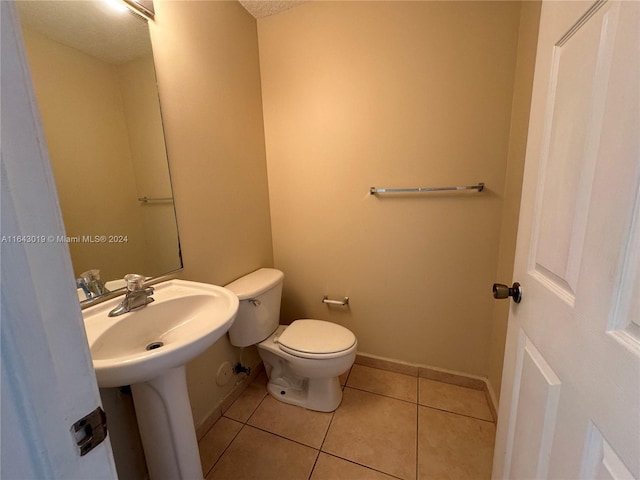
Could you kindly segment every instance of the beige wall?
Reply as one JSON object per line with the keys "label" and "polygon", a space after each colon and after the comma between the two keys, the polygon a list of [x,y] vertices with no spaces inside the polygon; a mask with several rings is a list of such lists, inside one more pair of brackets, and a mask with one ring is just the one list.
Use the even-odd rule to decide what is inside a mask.
{"label": "beige wall", "polygon": [[[160,106],[158,96],[153,56],[150,55],[132,60],[118,66],[119,79],[121,84],[122,100],[135,179],[137,197],[164,198],[172,198],[172,193]],[[152,271],[146,271],[149,276],[180,269],[178,234],[173,203],[169,201],[138,203],[137,207],[144,226],[146,244],[145,253],[148,267],[153,267]]]}
{"label": "beige wall", "polygon": [[92,268],[100,269],[103,281],[121,279],[126,273],[137,272],[153,276],[179,268],[178,244],[173,204],[142,205],[136,198],[143,196],[170,197],[171,192],[152,56],[117,65],[103,61],[52,40],[39,33],[24,29],[24,38],[55,176],[66,229],[68,236],[123,235],[128,241],[120,243],[90,243],[81,241],[69,245],[76,276]]}
{"label": "beige wall", "polygon": [[103,281],[121,277],[129,271],[144,271],[144,247],[145,237],[139,212],[117,70],[116,66],[100,61],[69,47],[52,41],[37,33],[25,30],[24,37],[35,89],[56,182],[67,235],[126,235],[130,240],[125,243],[73,243],[69,245],[76,276],[91,268],[100,268]]}
{"label": "beige wall", "polygon": [[[521,10],[517,59],[508,154],[507,173],[504,191],[504,202],[502,216],[499,254],[495,279],[500,283],[512,284],[516,279],[512,279],[520,202],[531,98],[541,3],[537,1],[523,2]],[[491,390],[497,401],[500,394],[503,360],[510,302],[502,301],[493,303],[492,326],[488,379]]]}
{"label": "beige wall", "polygon": [[[258,268],[273,265],[265,155],[256,21],[236,2],[156,1],[156,20],[150,25],[160,93],[184,265],[182,278],[222,285]],[[240,356],[237,348],[230,346],[226,336],[188,365],[188,385],[195,424],[200,424],[233,386],[233,382],[222,388],[217,386],[215,380],[218,367],[226,359],[233,364]],[[254,364],[258,361],[254,352],[245,352],[242,359],[243,363]]]}
{"label": "beige wall", "polygon": [[[489,369],[493,303],[491,292],[498,260],[520,12],[519,2],[309,2],[275,16],[258,20],[258,26],[275,266],[285,272],[283,318],[286,322],[303,317],[321,318],[343,324],[355,332],[361,352],[417,364],[485,376]],[[392,187],[466,185],[485,181],[486,192],[369,196],[369,186]],[[350,309],[327,307],[320,302],[324,294],[334,298],[351,297]]]}

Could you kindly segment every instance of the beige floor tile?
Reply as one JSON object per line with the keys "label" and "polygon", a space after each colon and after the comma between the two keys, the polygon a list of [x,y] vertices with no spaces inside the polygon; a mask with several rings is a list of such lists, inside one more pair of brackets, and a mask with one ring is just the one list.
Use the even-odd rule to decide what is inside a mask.
{"label": "beige floor tile", "polygon": [[356,364],[352,368],[347,384],[348,386],[370,392],[388,396],[402,400],[413,402],[417,402],[417,387],[418,377],[382,370],[366,366]]}
{"label": "beige floor tile", "polygon": [[223,417],[218,420],[202,439],[199,443],[199,448],[203,472],[206,475],[223,453],[243,426],[242,423]]}
{"label": "beige floor tile", "polygon": [[404,479],[415,479],[416,472],[417,405],[399,400],[346,387],[342,402],[335,414],[321,451],[323,451],[343,458]]}
{"label": "beige floor tile", "polygon": [[323,441],[334,413],[329,413],[313,411],[297,406],[284,403],[277,400],[270,396],[267,396],[249,420],[248,424],[268,431],[315,448],[319,449]]}
{"label": "beige floor tile", "polygon": [[419,405],[428,406],[439,409],[470,416],[480,419],[494,421],[484,392],[480,390],[449,384],[428,379],[419,378]]}
{"label": "beige floor tile", "polygon": [[245,423],[253,413],[267,394],[265,385],[258,381],[254,381],[248,386],[240,396],[223,415],[226,417]]}
{"label": "beige floor tile", "polygon": [[304,480],[308,479],[317,456],[318,452],[313,449],[249,426],[244,426],[240,432],[212,470],[207,476],[207,480]]}
{"label": "beige floor tile", "polygon": [[321,452],[315,466],[310,480],[393,480],[396,478],[385,474],[357,464]]}
{"label": "beige floor tile", "polygon": [[495,432],[495,427],[493,423],[421,406],[419,410],[418,431],[418,480],[440,479],[463,480],[476,480],[489,479],[491,475],[492,461]]}

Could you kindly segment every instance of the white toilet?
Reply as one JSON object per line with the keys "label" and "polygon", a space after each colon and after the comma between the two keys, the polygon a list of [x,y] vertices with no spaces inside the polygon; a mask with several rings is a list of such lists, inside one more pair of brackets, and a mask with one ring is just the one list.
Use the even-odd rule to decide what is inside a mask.
{"label": "white toilet", "polygon": [[225,286],[239,297],[240,304],[237,316],[229,332],[231,344],[240,347],[257,344],[259,354],[264,363],[269,380],[267,388],[269,393],[278,400],[313,410],[328,412],[335,410],[341,402],[342,394],[338,377],[352,366],[356,357],[357,341],[352,331],[331,322],[308,319],[296,320],[290,326],[279,325],[280,306],[284,274],[279,270],[262,268]]}

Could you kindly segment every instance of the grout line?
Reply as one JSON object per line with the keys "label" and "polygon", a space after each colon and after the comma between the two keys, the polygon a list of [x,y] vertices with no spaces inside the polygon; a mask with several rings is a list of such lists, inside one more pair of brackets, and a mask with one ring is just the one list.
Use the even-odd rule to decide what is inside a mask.
{"label": "grout line", "polygon": [[239,423],[247,424],[248,422],[255,413],[257,410],[261,405],[268,394],[268,392],[265,392],[265,394],[260,400],[257,405],[253,409],[245,421],[239,420],[236,418],[232,418],[234,417],[227,416],[227,413],[231,408],[240,398],[239,396],[229,407],[226,412],[222,414],[222,417],[224,417],[235,421]]}
{"label": "grout line", "polygon": [[249,422],[250,420],[260,407],[269,394],[268,395],[268,392],[264,395],[258,404],[255,408],[247,418],[245,425],[249,425]]}
{"label": "grout line", "polygon": [[312,477],[319,458],[319,456],[321,452],[320,450],[317,450],[316,458],[315,459],[312,467],[308,477],[307,476],[307,480],[311,480]]}
{"label": "grout line", "polygon": [[468,418],[489,423],[494,424],[496,423],[492,420],[488,420],[472,416],[472,415],[465,414],[451,411],[441,408],[425,405],[418,404],[418,406],[435,410],[450,414]]}
{"label": "grout line", "polygon": [[[262,403],[268,394],[268,392],[260,401],[247,418],[246,421],[241,421],[237,419],[230,417],[226,416],[226,412],[222,413],[221,417],[216,420],[209,430],[211,430],[220,419],[224,418],[241,424],[242,426],[223,450],[222,452],[212,466],[204,476],[206,478],[208,474],[212,471],[236,439],[242,430],[247,426],[252,426],[247,424],[251,418],[255,413]],[[227,411],[237,402],[244,392],[255,379],[255,377],[245,388],[241,394],[234,401],[227,409]]]}
{"label": "grout line", "polygon": [[406,403],[412,404],[414,405],[418,405],[417,401],[413,401],[399,398],[384,394],[363,389],[363,388],[354,387],[349,385],[345,385],[345,387],[355,390],[380,396],[382,397],[400,401]]}
{"label": "grout line", "polygon": [[334,411],[333,413],[332,411],[332,416],[324,436],[320,446],[319,449],[321,452],[325,442],[328,435],[328,433],[331,427],[335,417],[335,413],[337,411]]}
{"label": "grout line", "polygon": [[[241,431],[245,428],[245,424],[243,424],[236,434],[235,434],[231,440],[223,450],[218,457],[211,467],[206,473],[204,476],[206,478],[210,474],[217,464],[222,458],[227,451],[235,440]],[[228,419],[236,422],[237,423],[242,423],[235,420],[231,419],[227,417],[226,418]]]}
{"label": "grout line", "polygon": [[[320,455],[323,451],[322,449],[326,440],[329,431],[335,418],[336,412],[340,405],[332,413],[331,418],[328,425],[324,435],[321,443],[312,469],[309,475],[308,480],[310,480],[316,467]],[[351,371],[350,369],[344,384],[342,387],[342,391],[344,394],[344,388],[345,390],[347,382]]]}
{"label": "grout line", "polygon": [[380,473],[395,479],[404,480],[400,477],[378,469],[372,467],[340,456],[335,454],[330,453],[325,451],[320,452],[327,455],[347,462],[367,469],[373,471]]}
{"label": "grout line", "polygon": [[249,428],[253,428],[261,431],[278,437],[305,447],[319,452],[320,450],[317,448],[293,439],[287,437],[283,435],[266,429],[255,425],[246,424],[245,426]]}

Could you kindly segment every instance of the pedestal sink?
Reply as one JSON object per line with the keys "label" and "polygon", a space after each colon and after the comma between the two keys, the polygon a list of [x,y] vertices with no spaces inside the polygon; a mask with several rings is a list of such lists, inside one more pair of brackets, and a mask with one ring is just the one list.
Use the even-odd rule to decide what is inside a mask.
{"label": "pedestal sink", "polygon": [[121,302],[122,296],[82,311],[99,387],[112,387],[131,385],[141,437],[151,480],[203,479],[197,443],[186,385],[185,364],[200,354],[226,333],[234,321],[239,305],[236,295],[223,287],[181,280],[171,280],[154,286],[154,302],[138,310],[114,317],[108,317],[108,313]]}

